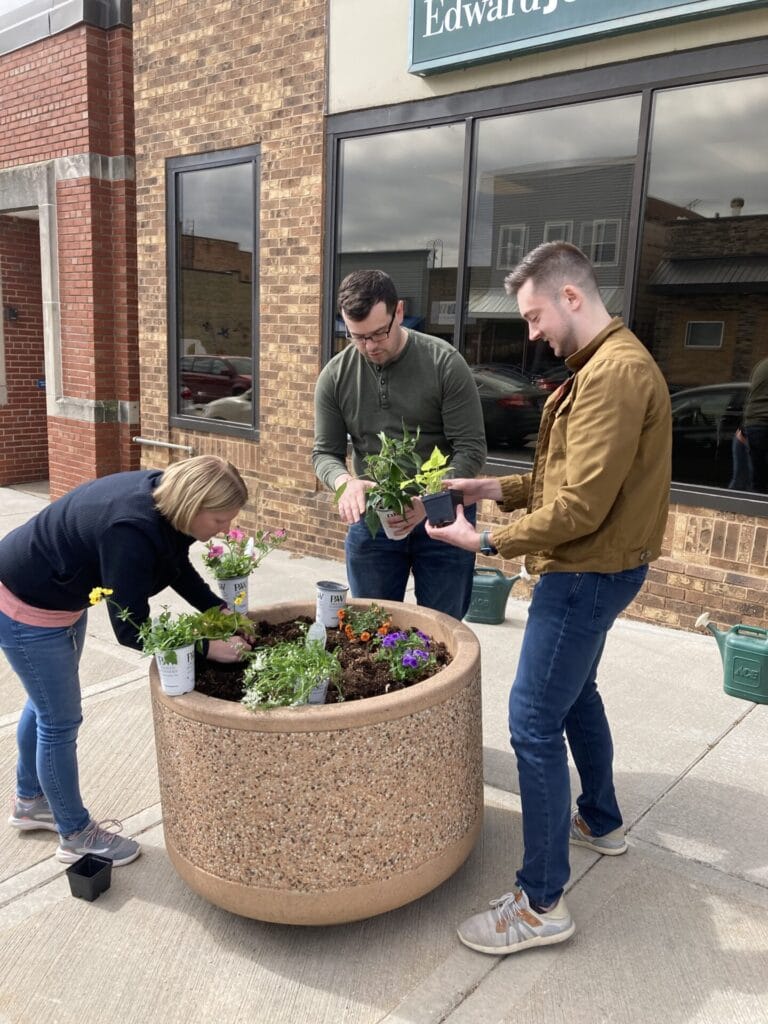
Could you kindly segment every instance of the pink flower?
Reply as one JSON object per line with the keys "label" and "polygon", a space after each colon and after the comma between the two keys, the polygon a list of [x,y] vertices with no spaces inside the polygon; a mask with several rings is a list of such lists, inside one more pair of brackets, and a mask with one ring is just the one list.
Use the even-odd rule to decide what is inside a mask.
{"label": "pink flower", "polygon": [[224,554],[225,550],[222,545],[211,545],[208,550],[208,557],[220,557]]}
{"label": "pink flower", "polygon": [[235,541],[242,541],[245,537],[245,533],[237,528],[231,529],[227,535],[228,539]]}
{"label": "pink flower", "polygon": [[274,531],[274,536],[277,538],[281,539],[285,537],[286,535],[286,530],[284,529],[278,529]]}

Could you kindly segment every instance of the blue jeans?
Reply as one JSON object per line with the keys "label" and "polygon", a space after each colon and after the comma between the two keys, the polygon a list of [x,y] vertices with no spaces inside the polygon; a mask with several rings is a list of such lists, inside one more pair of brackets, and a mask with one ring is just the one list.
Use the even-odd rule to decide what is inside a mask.
{"label": "blue jeans", "polygon": [[78,730],[82,721],[79,664],[84,642],[87,617],[86,613],[71,627],[55,628],[31,626],[16,621],[0,612],[0,646],[27,693],[28,698],[21,714],[17,729],[18,758],[16,791],[18,796],[32,798],[44,793],[48,800],[58,832],[67,835],[84,829],[91,818],[80,797],[76,748]]}
{"label": "blue jeans", "polygon": [[[373,539],[364,521],[349,526],[345,544],[347,576],[352,597],[399,601],[404,599],[409,573],[413,572],[417,603],[460,619],[467,613],[471,599],[475,554],[430,538],[421,523],[402,540],[389,540],[381,528]],[[465,509],[465,517],[474,524],[478,506],[472,505]]]}
{"label": "blue jeans", "polygon": [[576,803],[580,814],[594,835],[602,836],[623,824],[613,785],[613,743],[604,707],[597,688],[596,675],[608,632],[618,615],[637,595],[647,575],[647,564],[616,574],[589,573],[551,573],[543,575],[534,589],[516,675],[509,699],[509,725],[512,745],[517,758],[523,819],[524,857],[516,882],[537,905],[546,907],[559,898],[570,875],[568,848],[571,810],[570,782],[564,733],[579,775],[582,791]]}

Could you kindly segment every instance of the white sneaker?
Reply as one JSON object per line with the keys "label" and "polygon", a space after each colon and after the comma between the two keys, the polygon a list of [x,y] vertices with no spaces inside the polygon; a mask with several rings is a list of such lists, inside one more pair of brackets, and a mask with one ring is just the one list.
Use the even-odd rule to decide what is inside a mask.
{"label": "white sneaker", "polygon": [[475,915],[461,924],[458,929],[458,937],[468,947],[484,953],[502,955],[513,953],[529,947],[555,944],[566,940],[575,932],[575,926],[562,896],[548,912],[539,912],[532,909],[527,895],[521,889],[517,889],[489,902],[491,910]]}

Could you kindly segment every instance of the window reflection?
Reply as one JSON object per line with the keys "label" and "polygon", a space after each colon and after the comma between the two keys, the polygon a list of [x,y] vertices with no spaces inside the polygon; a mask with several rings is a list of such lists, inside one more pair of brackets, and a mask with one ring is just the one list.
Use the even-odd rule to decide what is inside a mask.
{"label": "window reflection", "polygon": [[176,216],[178,226],[176,319],[178,340],[179,411],[184,415],[253,426],[253,312],[254,190],[252,161],[230,165],[186,170],[177,175]]}
{"label": "window reflection", "polygon": [[[747,406],[751,377],[768,352],[768,156],[768,138],[760,128],[768,115],[768,78],[762,77],[667,90],[655,97],[639,279],[633,329],[648,344],[665,375],[673,396],[673,478],[677,481],[743,490],[766,490],[761,473],[754,474],[747,445],[741,439],[752,433],[752,461],[760,458],[760,419],[763,414],[768,436],[768,392],[761,400],[758,387]],[[739,426],[748,430],[736,437]]]}
{"label": "window reflection", "polygon": [[[453,341],[454,331],[464,148],[464,125],[458,124],[388,133],[342,141],[340,163],[341,195],[338,248],[335,272],[334,296],[342,279],[354,269],[382,269],[391,276],[404,303],[405,326]],[[337,317],[334,344],[336,352],[346,344],[343,321]]]}
{"label": "window reflection", "polygon": [[529,343],[526,326],[513,299],[504,291],[504,277],[526,253],[545,241],[566,240],[579,245],[593,260],[604,300],[612,314],[623,314],[627,232],[638,141],[640,100],[634,96],[535,112],[490,118],[479,123],[476,145],[476,176],[470,233],[469,288],[465,316],[465,354],[475,373],[483,405],[488,444],[514,456],[531,457],[544,399],[567,377],[567,367],[553,356],[546,342]]}

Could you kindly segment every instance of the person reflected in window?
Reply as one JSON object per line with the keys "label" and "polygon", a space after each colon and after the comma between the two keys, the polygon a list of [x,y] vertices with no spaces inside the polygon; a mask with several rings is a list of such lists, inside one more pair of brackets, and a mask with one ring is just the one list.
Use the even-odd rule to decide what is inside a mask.
{"label": "person reflected in window", "polygon": [[743,431],[747,439],[752,470],[752,489],[760,493],[768,493],[768,358],[764,358],[754,367],[750,380],[750,389],[746,400],[743,419]]}
{"label": "person reflected in window", "polygon": [[729,489],[744,491],[749,491],[753,489],[752,469],[747,438],[741,425],[734,433],[732,440],[732,477],[728,484]]}
{"label": "person reflected in window", "polygon": [[[398,539],[388,539],[381,528],[372,538],[365,523],[366,491],[374,484],[365,477],[365,456],[380,452],[379,432],[398,440],[419,430],[418,452],[425,461],[436,445],[450,459],[451,475],[474,478],[485,463],[486,443],[479,392],[464,357],[449,342],[404,326],[404,308],[391,277],[381,270],[360,270],[347,275],[339,288],[338,305],[351,344],[331,359],[319,375],[315,393],[315,439],[312,456],[314,470],[321,482],[334,491],[347,484],[338,502],[339,517],[349,526],[345,546],[348,579],[352,597],[402,601],[412,571],[417,603],[461,619],[470,606],[475,554],[451,548],[430,538],[424,530],[424,510],[420,502],[390,523],[401,533]],[[352,473],[346,466],[348,434],[352,445]],[[466,512],[474,523],[476,510],[473,504]]]}

